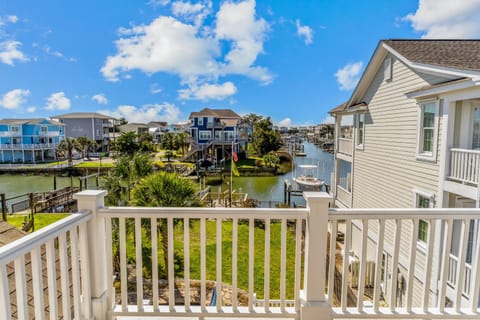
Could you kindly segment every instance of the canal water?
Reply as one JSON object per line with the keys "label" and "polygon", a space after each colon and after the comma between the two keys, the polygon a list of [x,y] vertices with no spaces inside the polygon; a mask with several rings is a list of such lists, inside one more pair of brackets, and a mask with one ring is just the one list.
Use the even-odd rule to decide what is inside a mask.
{"label": "canal water", "polygon": [[[297,170],[293,171],[283,175],[270,177],[234,177],[233,184],[233,189],[248,193],[248,197],[260,201],[261,205],[268,207],[283,202],[284,184],[285,179],[292,183],[292,176]],[[48,191],[53,189],[53,176],[43,175],[16,175],[0,174],[0,193],[6,193],[7,197],[33,192],[41,192]],[[333,171],[333,155],[325,152],[313,144],[305,142],[305,149],[306,157],[295,157],[295,166],[302,164],[314,164],[318,165],[317,177],[330,184],[331,174]],[[57,176],[57,188],[65,187],[71,185],[72,181],[74,186],[79,186],[78,176],[73,178]],[[299,205],[304,205],[304,200],[300,197],[292,197],[292,202]],[[95,186],[93,179],[88,185]]]}

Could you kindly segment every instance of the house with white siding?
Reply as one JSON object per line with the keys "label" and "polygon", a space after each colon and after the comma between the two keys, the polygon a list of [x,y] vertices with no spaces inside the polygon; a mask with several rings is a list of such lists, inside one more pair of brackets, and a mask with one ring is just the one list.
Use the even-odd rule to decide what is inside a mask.
{"label": "house with white siding", "polygon": [[[335,205],[341,208],[480,208],[480,40],[393,40],[380,41],[349,100],[329,112],[336,120],[334,185]],[[398,224],[393,221],[385,223],[385,242],[381,264],[385,267],[382,276],[384,295],[395,291],[398,304],[405,300],[422,301],[422,295],[429,294],[432,301],[440,301],[441,305],[467,304],[475,291],[471,284],[479,269],[472,262],[478,249],[478,222],[456,219],[434,223],[427,218]],[[379,225],[370,223],[365,226],[358,220],[351,227],[353,261],[360,253],[358,237],[363,228],[368,227],[368,239],[373,249],[379,238]],[[415,268],[413,283],[405,283],[407,271]],[[405,288],[409,285],[414,287],[413,296],[404,297]],[[398,263],[398,273],[389,272],[391,263]],[[367,251],[367,258],[376,261],[374,249]],[[461,297],[451,294],[458,285],[462,289]],[[426,282],[430,289],[428,293],[420,290]],[[399,244],[400,248],[396,257],[391,250]],[[409,263],[411,255],[416,255],[415,266]],[[443,279],[447,282],[446,288],[437,286]]]}

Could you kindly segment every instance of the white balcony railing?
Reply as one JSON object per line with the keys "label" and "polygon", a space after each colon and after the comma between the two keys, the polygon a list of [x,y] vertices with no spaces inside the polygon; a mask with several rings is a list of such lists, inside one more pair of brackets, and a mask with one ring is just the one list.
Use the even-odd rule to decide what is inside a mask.
{"label": "white balcony railing", "polygon": [[[476,209],[328,209],[330,198],[326,193],[304,193],[308,205],[306,209],[244,209],[103,207],[104,191],[87,190],[75,195],[81,212],[0,249],[0,308],[3,318],[45,318],[46,301],[53,320],[62,317],[69,319],[111,319],[118,316],[149,317],[293,318],[305,320],[316,319],[477,319],[480,315],[477,305],[480,287],[480,274],[470,271],[469,307],[462,306],[463,288],[453,288],[452,307],[445,307],[447,286],[449,282],[450,255],[435,256],[434,239],[445,237],[451,241],[454,218],[462,221],[479,220]],[[420,219],[430,222],[424,264],[419,265],[416,259],[418,224]],[[404,270],[405,283],[402,304],[397,299],[397,270]],[[351,265],[351,257],[339,252],[350,252],[354,243],[358,248],[355,274]],[[468,267],[460,258],[456,267],[458,283]],[[477,244],[474,255],[473,270],[478,270],[480,249]],[[214,283],[218,297],[212,305],[208,292]],[[442,268],[438,278],[431,276],[436,260]],[[229,288],[232,301],[224,301],[221,292]],[[373,288],[365,288],[371,283],[372,253],[374,264]],[[438,299],[431,298],[431,286],[437,286]],[[25,281],[25,269],[32,270],[32,281]],[[33,300],[26,298],[30,282],[33,287]],[[183,265],[173,262],[179,253],[183,254]],[[434,229],[438,221],[444,224],[446,232]],[[408,243],[408,256],[400,247],[401,242]],[[356,277],[355,292],[352,297],[352,277]],[[390,258],[388,262],[381,263],[386,252]],[[166,251],[165,265],[161,255],[164,247]],[[193,291],[197,292],[199,300],[191,298]],[[342,241],[337,239],[340,229],[344,237]],[[43,278],[49,289],[43,292]],[[414,285],[414,278],[420,281],[420,287]],[[32,300],[35,308],[27,308]],[[40,256],[46,251],[45,262]],[[449,245],[441,252],[449,252]],[[26,269],[29,258],[33,262]]]}
{"label": "white balcony railing", "polygon": [[478,186],[480,179],[480,150],[456,149],[450,149],[450,166],[449,179],[455,180],[464,183],[473,184]]}
{"label": "white balcony railing", "polygon": [[352,151],[353,141],[351,138],[338,138],[338,150],[337,152],[347,155],[351,156],[352,155]]}
{"label": "white balcony railing", "polygon": [[[459,258],[454,255],[450,253],[449,260],[449,264],[447,282],[451,287],[456,287],[458,283],[459,271],[460,273],[459,266]],[[472,278],[472,268],[471,264],[465,263],[462,277],[463,281],[462,288],[462,294],[467,297],[469,297],[471,288]]]}
{"label": "white balcony railing", "polygon": [[40,134],[38,135],[45,137],[53,137],[60,136],[60,131],[48,131],[44,132],[40,132]]}
{"label": "white balcony railing", "polygon": [[0,150],[26,150],[45,149],[53,149],[57,148],[58,144],[54,143],[44,143],[42,144],[0,144]]}
{"label": "white balcony railing", "polygon": [[351,205],[351,192],[350,192],[343,188],[339,185],[337,185],[336,192],[336,199],[341,202],[347,207],[350,207]]}

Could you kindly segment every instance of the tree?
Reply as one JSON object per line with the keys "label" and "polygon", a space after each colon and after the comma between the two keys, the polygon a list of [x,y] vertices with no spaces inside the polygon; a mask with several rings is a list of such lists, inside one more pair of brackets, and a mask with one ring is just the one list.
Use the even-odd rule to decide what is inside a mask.
{"label": "tree", "polygon": [[276,151],[280,148],[281,144],[281,140],[280,133],[273,130],[273,125],[269,117],[264,119],[259,120],[255,125],[255,130],[253,136],[253,143],[255,151],[260,155],[264,155],[272,151]]}
{"label": "tree", "polygon": [[153,143],[153,136],[151,133],[147,132],[142,134],[138,137],[138,143],[139,151],[144,152],[151,152],[155,151],[155,147]]}
{"label": "tree", "polygon": [[[197,192],[197,188],[195,183],[188,179],[172,173],[158,172],[143,179],[138,183],[132,191],[132,204],[137,206],[156,207],[195,207],[202,206]],[[161,236],[165,270],[167,269],[168,263],[168,226],[164,218],[157,221],[157,227]],[[174,220],[175,225],[181,220]]]}
{"label": "tree", "polygon": [[182,155],[185,155],[186,148],[189,142],[189,137],[188,133],[184,132],[179,132],[181,133],[177,133],[174,138],[177,146],[181,148],[182,152]]}
{"label": "tree", "polygon": [[116,154],[121,157],[125,155],[131,157],[139,150],[139,145],[137,141],[137,135],[133,132],[124,132],[126,133],[122,133],[118,139],[112,143],[112,150],[113,150],[118,153]]}
{"label": "tree", "polygon": [[81,147],[77,140],[73,138],[69,137],[65,138],[67,139],[62,140],[58,146],[57,147],[57,151],[67,157],[68,161],[68,165],[71,166],[73,163],[73,152],[76,151],[81,151]]}
{"label": "tree", "polygon": [[280,159],[277,154],[273,152],[270,152],[263,157],[264,164],[270,167],[276,167],[279,165],[280,161]]}
{"label": "tree", "polygon": [[97,143],[91,139],[85,136],[81,137],[79,137],[78,136],[77,141],[80,146],[82,155],[82,158],[85,158],[88,154],[89,150],[93,148],[94,147],[96,147]]}
{"label": "tree", "polygon": [[175,138],[175,134],[170,132],[168,132],[164,134],[160,143],[162,149],[165,149],[168,162],[170,162],[170,158],[173,154],[173,151],[178,149],[179,147]]}

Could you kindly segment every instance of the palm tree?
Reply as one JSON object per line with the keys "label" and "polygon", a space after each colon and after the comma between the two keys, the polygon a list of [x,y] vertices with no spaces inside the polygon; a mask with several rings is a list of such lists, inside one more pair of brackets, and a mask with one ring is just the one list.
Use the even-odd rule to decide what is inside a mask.
{"label": "palm tree", "polygon": [[82,157],[84,159],[87,154],[88,156],[88,152],[91,148],[96,147],[97,143],[91,139],[85,136],[81,137],[79,137],[78,136],[77,141],[81,147]]}
{"label": "palm tree", "polygon": [[62,153],[65,157],[65,154],[68,160],[68,164],[70,167],[73,163],[73,151],[81,151],[81,147],[77,140],[73,138],[69,137],[65,138],[67,139],[62,140],[58,146],[57,147],[57,152]]}
{"label": "palm tree", "polygon": [[189,135],[185,132],[180,132],[182,133],[177,133],[175,136],[176,145],[180,147],[182,151],[182,156],[186,155],[185,154],[185,151],[188,144]]}
{"label": "palm tree", "polygon": [[[197,207],[201,205],[200,199],[198,195],[195,183],[188,179],[175,174],[163,172],[159,172],[143,179],[136,185],[132,191],[132,203],[137,206],[158,207]],[[168,227],[163,219],[157,222],[157,228],[161,236],[165,271],[168,266]],[[177,224],[180,220],[174,219],[174,224]]]}

